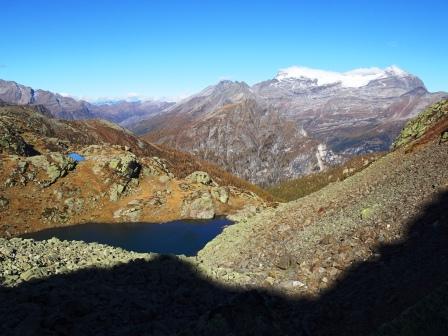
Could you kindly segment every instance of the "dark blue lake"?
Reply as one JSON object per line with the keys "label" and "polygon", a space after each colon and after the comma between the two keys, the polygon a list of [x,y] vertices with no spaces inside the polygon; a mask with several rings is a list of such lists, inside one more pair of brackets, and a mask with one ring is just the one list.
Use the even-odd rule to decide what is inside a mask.
{"label": "dark blue lake", "polygon": [[33,233],[23,235],[22,238],[32,238],[36,240],[44,240],[55,237],[61,240],[81,240],[87,242],[95,242],[123,248],[127,250],[139,252],[154,252],[159,253],[182,254],[189,256],[196,255],[198,251],[204,247],[208,242],[221,233],[224,227],[233,223],[229,220],[223,217],[210,220],[189,220],[175,221],[161,224],[147,223],[119,223],[107,224],[91,223],[72,226],[49,229]]}

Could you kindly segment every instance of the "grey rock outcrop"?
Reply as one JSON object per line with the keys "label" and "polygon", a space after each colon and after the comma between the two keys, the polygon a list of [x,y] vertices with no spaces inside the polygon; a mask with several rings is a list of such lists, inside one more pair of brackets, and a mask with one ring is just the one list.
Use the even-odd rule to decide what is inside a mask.
{"label": "grey rock outcrop", "polygon": [[141,166],[137,159],[137,157],[133,154],[128,152],[113,159],[108,163],[109,167],[120,175],[127,178],[137,178],[140,172]]}
{"label": "grey rock outcrop", "polygon": [[190,182],[192,183],[196,183],[206,185],[216,185],[216,184],[212,179],[208,173],[203,171],[195,171],[185,178],[185,180]]}
{"label": "grey rock outcrop", "polygon": [[181,211],[181,215],[184,217],[196,219],[210,219],[215,217],[215,211],[213,201],[211,194],[208,192],[195,192],[188,198],[184,200],[182,206]]}
{"label": "grey rock outcrop", "polygon": [[216,187],[211,189],[211,194],[215,199],[224,204],[225,204],[228,202],[229,198],[230,197],[228,188],[224,187]]}
{"label": "grey rock outcrop", "polygon": [[45,155],[40,155],[31,157],[27,159],[27,162],[33,166],[45,171],[48,178],[37,181],[44,187],[46,187],[54,183],[58,179],[66,175],[69,171],[73,170],[76,166],[76,161],[69,157],[60,153],[55,152]]}
{"label": "grey rock outcrop", "polygon": [[18,134],[11,124],[12,123],[5,120],[0,119],[0,153],[12,154],[22,156],[28,156],[38,154],[33,148],[32,146],[27,143],[19,133]]}
{"label": "grey rock outcrop", "polygon": [[60,178],[65,176],[76,167],[76,161],[62,153],[52,152],[47,154],[23,158],[24,157],[13,157],[13,163],[15,160],[15,167],[13,168],[5,182],[5,186],[10,187],[17,185],[26,185],[29,181],[37,184],[44,188],[49,186],[56,182]]}

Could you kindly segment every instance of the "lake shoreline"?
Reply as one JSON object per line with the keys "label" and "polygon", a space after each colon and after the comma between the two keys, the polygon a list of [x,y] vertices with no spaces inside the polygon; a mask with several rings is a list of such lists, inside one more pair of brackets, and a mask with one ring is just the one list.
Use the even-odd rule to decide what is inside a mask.
{"label": "lake shoreline", "polygon": [[101,243],[135,252],[144,253],[148,252],[175,254],[181,254],[193,256],[209,242],[222,232],[224,228],[233,224],[234,222],[223,216],[207,220],[179,220],[162,223],[140,222],[106,223],[88,223],[64,227],[56,227],[20,235],[19,238],[41,241],[55,238],[67,241],[82,241],[88,243]]}

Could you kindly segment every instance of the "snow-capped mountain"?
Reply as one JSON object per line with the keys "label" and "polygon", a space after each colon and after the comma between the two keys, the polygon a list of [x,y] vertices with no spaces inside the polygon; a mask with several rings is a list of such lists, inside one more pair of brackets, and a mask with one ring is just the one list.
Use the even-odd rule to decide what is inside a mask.
{"label": "snow-capped mountain", "polygon": [[424,84],[419,78],[395,66],[384,68],[364,68],[341,73],[294,66],[280,70],[274,78],[250,86],[243,82],[223,81],[177,103],[158,115],[130,126],[133,131],[146,135],[150,140],[168,144],[177,148],[195,153],[201,157],[218,163],[240,176],[257,183],[268,184],[323,169],[356,154],[387,150],[395,137],[406,121],[427,106],[447,95],[446,93],[429,93]]}
{"label": "snow-capped mountain", "polygon": [[296,66],[294,66],[280,70],[275,78],[280,81],[291,79],[297,79],[312,80],[315,86],[321,86],[338,83],[344,87],[349,87],[358,88],[365,85],[374,80],[392,77],[408,77],[410,74],[396,66],[391,66],[384,69],[376,68],[362,68],[356,69],[343,73]]}

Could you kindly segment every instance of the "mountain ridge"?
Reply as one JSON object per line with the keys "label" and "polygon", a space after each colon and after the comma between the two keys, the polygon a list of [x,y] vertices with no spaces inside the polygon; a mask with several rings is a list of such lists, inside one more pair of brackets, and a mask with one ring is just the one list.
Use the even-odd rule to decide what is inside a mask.
{"label": "mountain ridge", "polygon": [[[0,81],[0,99],[14,103],[40,104],[56,117],[70,119],[102,118],[119,124],[155,143],[163,144],[195,154],[203,159],[217,161],[226,169],[254,183],[268,185],[322,170],[346,160],[352,156],[387,150],[405,122],[426,107],[448,95],[443,92],[429,93],[421,79],[395,66],[384,69],[374,68],[357,69],[343,73],[304,68],[293,68],[289,73],[280,71],[275,78],[250,85],[242,81],[224,80],[176,103],[156,101],[140,102],[121,101],[97,105],[41,90],[36,90],[11,82]],[[254,119],[267,120],[266,115],[277,116],[271,125],[257,123]],[[204,150],[204,144],[211,141],[213,149]],[[238,122],[247,123],[242,127],[229,126]],[[260,154],[266,160],[259,160]]]}
{"label": "mountain ridge", "polygon": [[0,79],[0,100],[8,103],[22,105],[40,105],[45,107],[54,117],[67,120],[90,119],[103,119],[118,123],[134,123],[154,113],[158,113],[173,104],[172,102],[154,100],[140,101],[132,101],[120,100],[112,102],[95,104],[86,101],[46,90],[36,89],[18,83],[14,81],[9,81]]}
{"label": "mountain ridge", "polygon": [[[284,75],[281,80],[275,78],[249,86],[245,82],[223,81],[177,103],[158,115],[127,126],[133,131],[156,143],[165,143],[176,148],[193,153],[203,158],[216,160],[234,173],[256,183],[267,185],[321,170],[344,161],[351,156],[387,150],[405,122],[427,106],[448,95],[447,93],[429,93],[424,84],[419,78],[396,67],[362,70],[370,75],[370,80],[361,86],[345,87],[337,80],[318,84],[318,78],[293,77]],[[262,118],[266,111],[279,116],[275,131],[268,127],[255,127],[243,134],[235,128],[229,128],[225,118],[235,118],[235,113],[229,113],[234,107],[239,104],[241,122],[248,122],[243,115],[250,115],[254,118]],[[269,144],[243,140],[249,135],[258,139],[269,137],[269,134],[286,132],[292,127],[295,131],[289,135],[294,141],[279,140]],[[266,157],[277,157],[281,163],[268,171],[258,157],[261,152]],[[247,162],[226,162],[235,152],[247,157]],[[320,158],[319,146],[324,147],[329,159]],[[201,148],[211,141],[215,149],[204,152]],[[226,137],[226,144],[216,145],[216,137]],[[294,152],[295,156],[289,154],[278,157],[281,151],[288,153]],[[253,106],[247,101],[252,101],[258,106],[255,114]],[[305,142],[312,145],[299,148]],[[360,70],[348,72],[358,74]],[[332,77],[343,75],[332,73]],[[252,166],[258,161],[257,167]]]}

